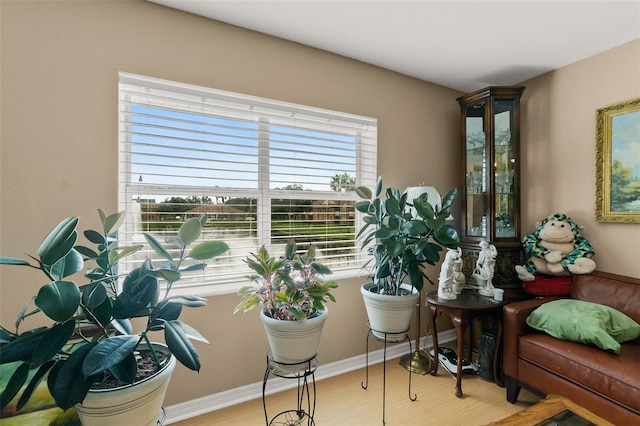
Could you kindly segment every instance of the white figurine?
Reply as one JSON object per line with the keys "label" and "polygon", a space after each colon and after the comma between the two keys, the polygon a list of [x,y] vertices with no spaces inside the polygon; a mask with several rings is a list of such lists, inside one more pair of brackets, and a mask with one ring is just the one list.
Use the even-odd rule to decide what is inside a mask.
{"label": "white figurine", "polygon": [[492,296],[494,287],[492,281],[494,275],[495,259],[497,255],[497,251],[494,245],[489,244],[486,240],[482,240],[479,244],[481,250],[479,253],[475,269],[473,275],[480,288],[479,293],[486,296]]}
{"label": "white figurine", "polygon": [[442,265],[439,277],[438,296],[440,299],[453,300],[457,298],[457,294],[453,291],[453,269],[454,261],[460,258],[462,253],[460,247],[456,250],[447,249],[448,250]]}
{"label": "white figurine", "polygon": [[463,272],[463,261],[462,257],[460,257],[454,261],[453,268],[453,290],[456,295],[460,294],[465,286],[466,278]]}

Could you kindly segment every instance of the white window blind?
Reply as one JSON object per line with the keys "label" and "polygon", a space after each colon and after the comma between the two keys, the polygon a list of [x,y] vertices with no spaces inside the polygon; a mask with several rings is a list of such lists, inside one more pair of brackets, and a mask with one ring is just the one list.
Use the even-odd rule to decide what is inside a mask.
{"label": "white window blind", "polygon": [[[143,232],[149,232],[162,241],[175,234],[184,219],[206,213],[209,218],[201,239],[221,239],[231,247],[228,253],[209,262],[209,266],[195,276],[183,277],[173,288],[245,281],[250,271],[242,260],[264,243],[275,257],[281,254],[287,241],[293,238],[301,250],[313,243],[321,259],[335,271],[359,268],[364,258],[355,238],[362,222],[353,206],[358,197],[352,189],[360,185],[374,187],[376,179],[377,120],[371,118],[330,111],[125,73],[121,73],[119,88],[119,207],[127,212],[127,219],[119,235],[122,244],[144,243]],[[146,250],[128,259],[127,270],[147,257],[154,260],[154,253]]]}

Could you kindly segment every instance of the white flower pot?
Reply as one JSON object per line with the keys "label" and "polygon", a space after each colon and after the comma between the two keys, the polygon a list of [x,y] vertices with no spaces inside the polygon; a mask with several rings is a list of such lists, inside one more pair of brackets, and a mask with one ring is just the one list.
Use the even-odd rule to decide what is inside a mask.
{"label": "white flower pot", "polygon": [[[165,366],[154,375],[139,382],[112,389],[104,389],[90,390],[83,402],[75,405],[76,410],[81,421],[84,426],[109,426],[118,425],[157,426],[161,413],[161,409],[167,387],[176,363],[176,358],[172,354]],[[153,343],[155,350],[170,353],[164,345]]]}
{"label": "white flower pot", "polygon": [[409,294],[401,296],[387,295],[378,293],[376,287],[373,283],[366,283],[361,288],[361,293],[363,297],[369,321],[369,326],[374,337],[384,341],[385,337],[388,342],[397,342],[405,339],[415,307],[419,300],[420,293],[409,284],[402,284],[400,289],[405,289]]}
{"label": "white flower pot", "polygon": [[266,315],[262,310],[260,316],[264,326],[268,339],[271,351],[272,357],[276,362],[286,364],[296,364],[301,363],[313,357],[317,354],[322,331],[325,322],[328,315],[328,310],[326,307],[324,311],[320,311],[316,317],[310,319],[299,321],[276,320]]}

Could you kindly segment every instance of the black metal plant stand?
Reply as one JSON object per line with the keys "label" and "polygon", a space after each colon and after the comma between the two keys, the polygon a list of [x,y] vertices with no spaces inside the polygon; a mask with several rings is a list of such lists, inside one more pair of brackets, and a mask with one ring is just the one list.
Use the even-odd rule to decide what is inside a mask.
{"label": "black metal plant stand", "polygon": [[[413,350],[411,341],[408,334],[409,328],[401,332],[391,333],[373,330],[367,321],[368,332],[366,342],[366,356],[365,377],[365,381],[361,382],[361,387],[366,390],[368,387],[369,376],[368,372],[369,362],[369,344],[370,338],[384,343],[383,356],[383,383],[382,387],[383,391],[382,407],[383,415],[383,424],[386,424],[386,361],[387,343],[401,343],[407,341],[409,345],[409,354],[412,354]],[[408,369],[409,378],[408,381],[408,396],[411,401],[417,401],[417,394],[412,395],[411,389],[412,383],[412,371]]]}
{"label": "black metal plant stand", "polygon": [[[303,425],[312,426],[316,426],[313,418],[315,411],[316,395],[315,372],[319,365],[316,355],[306,360],[299,363],[285,363],[274,360],[270,349],[267,353],[266,368],[263,383],[262,397],[266,426],[299,426]],[[278,414],[270,420],[267,413],[266,400],[266,387],[268,379],[270,375],[272,375],[286,379],[296,379],[298,382],[297,391],[298,389],[297,406],[296,410],[287,410]],[[306,399],[306,411],[302,408]]]}

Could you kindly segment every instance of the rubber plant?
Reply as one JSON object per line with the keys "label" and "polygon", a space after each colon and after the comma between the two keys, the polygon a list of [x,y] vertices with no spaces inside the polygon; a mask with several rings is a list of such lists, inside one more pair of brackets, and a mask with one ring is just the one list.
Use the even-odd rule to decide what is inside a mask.
{"label": "rubber plant", "polygon": [[[102,231],[86,230],[83,235],[95,248],[77,245],[79,217],[75,216],[64,219],[45,237],[35,255],[26,260],[0,256],[0,264],[37,269],[45,274],[45,282],[19,313],[12,331],[4,327],[0,329],[0,364],[15,363],[16,367],[0,397],[2,409],[18,394],[17,410],[22,409],[38,385],[46,376],[48,388],[57,405],[64,410],[82,402],[93,385],[104,380],[110,375],[124,383],[133,383],[137,370],[136,357],[138,344],[150,343],[149,332],[163,331],[166,345],[179,362],[191,370],[200,371],[200,360],[191,339],[208,343],[206,339],[193,328],[179,320],[183,307],[201,307],[207,304],[206,298],[174,295],[170,290],[184,273],[205,268],[204,260],[215,258],[227,250],[229,246],[220,241],[201,242],[188,249],[200,236],[207,219],[206,215],[187,219],[181,226],[177,236],[168,237],[164,245],[148,233],[143,236],[162,262],[157,268],[149,258],[124,277],[117,273],[119,261],[141,249],[143,245],[119,247],[117,232],[125,217],[124,212],[108,215],[98,209],[102,224]],[[35,315],[45,315],[44,323],[52,321],[51,325],[20,332],[20,327],[27,318]],[[86,283],[79,285],[70,277],[83,271]],[[158,368],[160,360],[149,344]],[[132,319],[142,329],[134,332]],[[189,267],[182,263],[191,258]],[[166,283],[163,289],[161,280]]]}
{"label": "rubber plant", "polygon": [[415,199],[411,203],[407,202],[407,195],[396,188],[390,187],[385,190],[385,198],[381,199],[383,178],[379,177],[374,191],[366,187],[356,187],[356,192],[362,200],[356,203],[356,209],[363,214],[364,225],[356,238],[362,238],[362,247],[367,249],[374,256],[365,264],[379,293],[391,295],[400,295],[401,289],[400,285],[407,279],[413,288],[419,291],[423,288],[423,278],[434,284],[422,269],[424,264],[436,265],[440,258],[440,252],[445,248],[457,248],[460,242],[459,232],[451,225],[445,222],[450,215],[450,208],[457,195],[457,189],[452,189],[443,196],[441,206],[430,205],[425,194]]}

